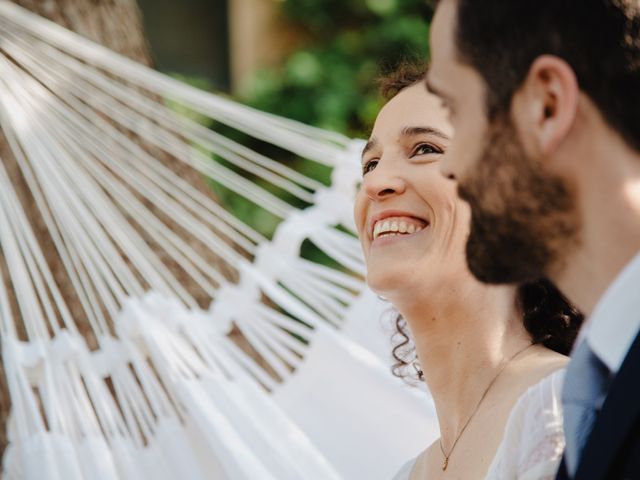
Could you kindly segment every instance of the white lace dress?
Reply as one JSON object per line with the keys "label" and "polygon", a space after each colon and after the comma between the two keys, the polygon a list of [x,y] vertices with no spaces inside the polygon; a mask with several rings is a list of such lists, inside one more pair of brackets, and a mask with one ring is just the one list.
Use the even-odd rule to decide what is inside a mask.
{"label": "white lace dress", "polygon": [[[532,386],[518,399],[509,416],[505,429],[505,433],[487,473],[486,480],[554,480],[561,459],[565,444],[562,423],[561,394],[565,371],[561,369],[551,374]],[[409,480],[415,459],[403,466],[392,480]]]}

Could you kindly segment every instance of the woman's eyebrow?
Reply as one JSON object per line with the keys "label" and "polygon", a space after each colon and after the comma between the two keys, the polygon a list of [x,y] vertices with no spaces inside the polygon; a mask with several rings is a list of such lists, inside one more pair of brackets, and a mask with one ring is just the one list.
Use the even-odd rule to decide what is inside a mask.
{"label": "woman's eyebrow", "polygon": [[365,154],[377,145],[377,141],[375,138],[371,138],[364,147],[362,151],[361,157],[364,157]]}
{"label": "woman's eyebrow", "polygon": [[[445,140],[450,140],[449,136],[443,132],[436,128],[432,127],[427,127],[409,126],[403,128],[401,132],[401,136],[412,136],[428,134],[438,137]],[[375,138],[371,138],[364,147],[362,151],[361,158],[363,156],[377,145],[377,141]]]}
{"label": "woman's eyebrow", "polygon": [[443,132],[435,128],[431,127],[405,127],[401,132],[401,136],[413,136],[425,134],[429,134],[441,138],[445,140],[449,140],[449,136]]}

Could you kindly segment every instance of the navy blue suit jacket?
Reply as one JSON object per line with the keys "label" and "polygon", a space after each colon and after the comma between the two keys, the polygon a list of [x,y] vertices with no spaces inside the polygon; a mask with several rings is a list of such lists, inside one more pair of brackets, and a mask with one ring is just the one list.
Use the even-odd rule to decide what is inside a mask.
{"label": "navy blue suit jacket", "polygon": [[[606,399],[582,454],[574,480],[614,480],[619,479],[640,480],[640,333],[634,341],[619,371],[613,380]],[[570,479],[566,471],[564,458],[555,479],[566,480]],[[637,316],[640,312],[634,312]]]}

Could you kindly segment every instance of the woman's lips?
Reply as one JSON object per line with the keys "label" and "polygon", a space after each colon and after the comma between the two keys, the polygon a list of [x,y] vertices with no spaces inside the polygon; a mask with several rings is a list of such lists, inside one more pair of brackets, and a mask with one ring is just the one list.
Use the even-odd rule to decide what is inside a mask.
{"label": "woman's lips", "polygon": [[412,233],[406,233],[392,232],[378,236],[371,241],[370,247],[375,249],[389,245],[389,246],[398,243],[410,242],[413,240],[417,240],[421,242],[427,241],[423,236],[424,235],[431,231],[429,223],[425,227]]}
{"label": "woman's lips", "polygon": [[380,238],[394,236],[408,236],[419,232],[429,225],[426,221],[415,217],[407,216],[386,216],[374,222],[372,228],[372,238],[374,241]]}

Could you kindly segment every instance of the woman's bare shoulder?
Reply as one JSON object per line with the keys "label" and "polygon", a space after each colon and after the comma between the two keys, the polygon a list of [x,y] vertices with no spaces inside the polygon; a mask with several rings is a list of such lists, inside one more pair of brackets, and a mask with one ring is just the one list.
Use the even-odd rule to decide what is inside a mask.
{"label": "woman's bare shoulder", "polygon": [[518,399],[522,395],[533,386],[539,383],[556,372],[565,368],[569,358],[565,356],[539,345],[534,345],[530,350],[527,355],[523,356],[518,362],[514,362],[506,372],[500,383],[499,390],[496,395],[501,398],[504,405],[510,410]]}
{"label": "woman's bare shoulder", "polygon": [[531,352],[519,362],[514,367],[513,375],[517,375],[525,385],[532,385],[537,383],[546,377],[561,369],[565,368],[569,360],[569,357],[556,352],[541,345],[536,345],[531,348]]}

